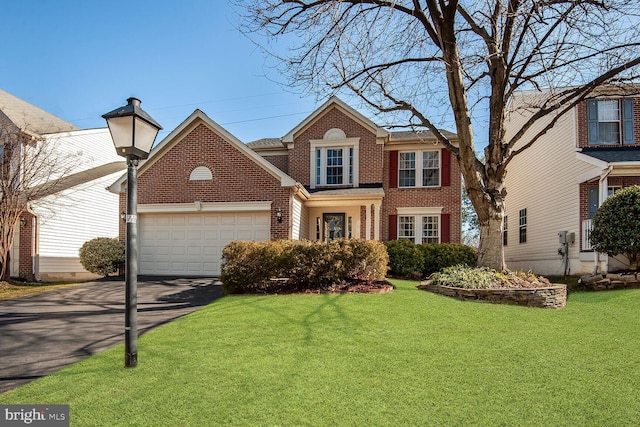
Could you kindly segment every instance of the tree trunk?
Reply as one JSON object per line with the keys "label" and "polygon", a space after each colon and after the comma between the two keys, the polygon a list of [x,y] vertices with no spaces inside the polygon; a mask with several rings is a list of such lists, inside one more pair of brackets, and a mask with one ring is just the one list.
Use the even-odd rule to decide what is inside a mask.
{"label": "tree trunk", "polygon": [[478,251],[478,265],[492,268],[498,271],[505,271],[507,268],[504,257],[503,242],[503,224],[504,210],[491,206],[486,219],[480,222],[480,239]]}

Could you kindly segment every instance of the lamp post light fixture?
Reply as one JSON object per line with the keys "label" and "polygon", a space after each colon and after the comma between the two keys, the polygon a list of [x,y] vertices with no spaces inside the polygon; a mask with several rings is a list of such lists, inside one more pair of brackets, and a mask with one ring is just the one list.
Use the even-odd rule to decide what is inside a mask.
{"label": "lamp post light fixture", "polygon": [[107,122],[117,153],[127,159],[127,181],[126,218],[126,251],[125,274],[126,289],[125,302],[125,367],[137,367],[137,276],[138,272],[137,233],[137,168],[139,160],[148,158],[149,153],[159,131],[162,127],[140,107],[141,101],[132,97],[127,99],[127,105],[102,115]]}

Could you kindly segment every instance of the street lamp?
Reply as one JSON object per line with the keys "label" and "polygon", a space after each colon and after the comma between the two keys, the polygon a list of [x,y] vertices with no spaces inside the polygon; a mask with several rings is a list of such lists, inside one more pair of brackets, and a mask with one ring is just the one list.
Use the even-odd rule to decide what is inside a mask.
{"label": "street lamp", "polygon": [[139,160],[147,158],[157,134],[162,127],[141,108],[139,99],[131,97],[127,99],[127,105],[102,115],[107,122],[117,153],[127,159],[127,191],[126,214],[126,250],[125,279],[126,285],[125,308],[125,367],[137,367],[137,218],[137,168]]}

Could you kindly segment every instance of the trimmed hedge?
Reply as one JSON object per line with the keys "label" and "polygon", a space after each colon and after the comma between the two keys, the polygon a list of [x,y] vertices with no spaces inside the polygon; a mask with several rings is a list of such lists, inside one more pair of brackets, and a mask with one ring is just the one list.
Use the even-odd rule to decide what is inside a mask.
{"label": "trimmed hedge", "polygon": [[405,239],[390,241],[385,243],[389,254],[391,273],[398,276],[415,278],[420,277],[426,277],[449,266],[460,265],[476,266],[477,262],[477,255],[476,250],[466,245],[449,243],[443,244],[422,244],[416,245],[412,241]]}
{"label": "trimmed hedge", "polygon": [[388,256],[384,245],[379,242],[356,239],[342,239],[328,242],[291,241],[287,240],[260,242],[235,241],[228,244],[223,251],[223,261],[221,279],[225,293],[271,293],[307,290],[324,290],[335,284],[350,280],[380,280],[385,278],[388,267]]}
{"label": "trimmed hedge", "polygon": [[123,244],[118,239],[114,238],[99,237],[86,242],[82,246],[79,251],[80,264],[89,272],[106,277],[111,273],[118,271],[118,269],[125,261],[125,249]]}

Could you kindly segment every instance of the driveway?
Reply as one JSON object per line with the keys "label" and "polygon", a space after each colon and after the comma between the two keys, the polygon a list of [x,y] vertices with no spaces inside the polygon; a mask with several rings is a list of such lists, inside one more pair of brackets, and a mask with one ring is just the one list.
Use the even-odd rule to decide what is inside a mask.
{"label": "driveway", "polygon": [[[124,312],[125,290],[124,280],[118,278],[101,280],[12,300],[0,301],[0,394],[11,389],[52,372],[124,341]],[[198,309],[224,295],[221,286],[214,278],[192,278],[138,277],[138,330],[140,334]]]}

